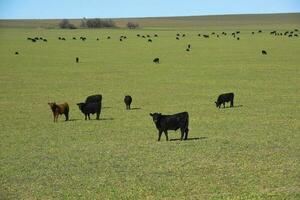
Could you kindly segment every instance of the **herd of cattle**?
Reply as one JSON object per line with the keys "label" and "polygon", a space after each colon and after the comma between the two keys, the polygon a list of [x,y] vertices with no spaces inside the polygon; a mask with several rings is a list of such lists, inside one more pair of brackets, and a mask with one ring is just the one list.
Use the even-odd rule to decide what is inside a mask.
{"label": "herd of cattle", "polygon": [[[240,37],[241,31],[236,31],[229,33],[223,31],[222,33],[212,32],[208,34],[204,34],[198,33],[197,36],[199,37],[208,38],[215,37],[219,38],[222,36],[231,36],[236,39],[240,41]],[[292,29],[294,30],[282,31],[276,31],[276,30],[269,32],[270,35],[277,36],[286,36],[290,38],[293,37],[298,37],[298,34],[299,30],[297,29]],[[155,38],[159,37],[157,33],[152,36],[148,34],[146,35],[138,34],[135,36],[142,38],[148,38],[147,42],[153,42],[152,37],[156,37]],[[28,37],[27,40],[29,40],[33,42],[41,41],[45,42],[49,41],[45,38],[41,37]],[[178,40],[187,36],[187,34],[183,33],[177,33],[175,37],[177,41]],[[121,42],[127,39],[127,36],[122,35],[117,38],[121,41]],[[80,36],[79,39],[83,41],[84,41],[88,40],[86,36]],[[67,39],[64,37],[58,37],[58,40],[66,41]],[[188,44],[186,50],[187,51],[191,51],[191,46],[192,45]],[[262,55],[267,55],[267,50],[263,50],[261,51]],[[263,31],[258,29],[257,33],[259,34],[263,33]],[[152,61],[155,63],[159,63],[159,60],[155,59]],[[76,56],[76,60],[77,64],[79,62],[79,58],[77,57]],[[77,38],[72,36],[72,40],[77,40]],[[106,39],[111,39],[111,36],[107,36]],[[256,34],[256,32],[252,31],[252,35]],[[19,54],[19,52],[15,52],[15,56]],[[96,40],[99,41],[99,37],[97,37]]]}
{"label": "herd of cattle", "polygon": [[[154,123],[158,131],[158,141],[160,141],[162,133],[164,133],[166,137],[166,140],[168,140],[168,130],[176,130],[180,129],[181,133],[181,140],[188,139],[189,126],[189,116],[188,112],[184,112],[171,115],[164,115],[160,113],[150,113]],[[79,110],[85,115],[85,120],[90,119],[90,114],[96,114],[96,119],[99,120],[101,112],[102,104],[102,95],[99,94],[95,95],[91,95],[86,98],[85,102],[77,103]],[[48,103],[53,113],[54,122],[57,122],[58,116],[63,114],[65,116],[65,120],[68,121],[69,119],[69,107],[68,103],[59,104],[53,103]],[[215,103],[217,108],[221,107],[222,104],[225,109],[225,103],[230,102],[230,107],[234,107],[234,93],[226,93],[218,96],[217,100]],[[223,32],[220,34],[213,32],[209,34],[198,34],[198,37],[208,38],[213,37],[227,36],[228,35],[240,41],[240,31],[234,31],[236,32],[229,33]],[[271,31],[269,35],[279,36],[298,37],[298,29],[293,29],[295,30],[282,32],[276,31]],[[132,102],[132,97],[128,95],[124,96],[124,101],[127,110],[130,110],[130,106]],[[34,42],[41,41],[45,42],[49,41],[47,39],[40,37],[36,37],[32,38],[26,38]],[[148,38],[147,42],[152,42],[152,36],[146,35],[137,34],[136,36],[142,38]],[[177,33],[175,38],[178,40],[187,36],[187,34],[183,33]],[[157,57],[153,59],[153,63],[159,64],[161,59]],[[119,41],[127,40],[127,36],[122,35],[119,37]],[[261,50],[261,55],[267,55],[267,50]],[[186,50],[187,51],[191,51],[191,44],[188,44]],[[80,40],[84,41],[88,38],[81,35]],[[67,39],[64,37],[59,37],[57,38],[64,41]],[[80,62],[79,61],[79,57],[76,57],[76,63]],[[158,34],[152,35],[157,39]],[[262,30],[256,32],[261,35]],[[107,35],[106,39],[111,39],[111,37]],[[73,36],[72,40],[77,40],[77,38]],[[99,37],[95,39],[99,42]],[[251,35],[256,34],[253,31]],[[19,51],[14,54],[18,55]]]}
{"label": "herd of cattle", "polygon": [[[158,141],[160,141],[162,133],[165,133],[166,139],[168,142],[168,130],[176,130],[180,129],[181,133],[181,140],[188,140],[188,134],[189,116],[188,112],[184,112],[171,115],[163,115],[160,113],[150,113],[150,115],[153,119],[154,124],[158,130]],[[93,95],[87,97],[85,101],[77,104],[80,110],[85,116],[85,120],[90,119],[90,114],[96,114],[96,119],[99,120],[101,112],[102,104],[102,94],[97,94]],[[69,107],[68,103],[57,104],[54,102],[50,102],[52,103],[48,103],[51,109],[54,118],[54,122],[57,122],[59,115],[65,115],[65,121],[69,121]],[[220,108],[222,104],[225,109],[225,102],[230,102],[230,107],[233,107],[234,93],[226,93],[219,95],[215,103],[216,107]],[[130,110],[130,106],[132,102],[132,98],[129,94],[124,97],[124,102],[127,110]]]}

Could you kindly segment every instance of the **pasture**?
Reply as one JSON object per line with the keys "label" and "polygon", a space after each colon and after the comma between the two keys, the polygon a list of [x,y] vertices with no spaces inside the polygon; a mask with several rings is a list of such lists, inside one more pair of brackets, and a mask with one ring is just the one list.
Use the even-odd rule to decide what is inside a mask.
{"label": "pasture", "polygon": [[[115,29],[90,30],[84,29],[70,30],[48,29],[18,29],[0,28],[0,116],[0,199],[300,199],[300,193],[300,138],[299,134],[300,100],[299,66],[300,62],[300,37],[270,36],[271,29],[252,25],[247,29],[229,29],[225,26],[210,30],[202,26],[200,31],[194,28],[151,28],[135,30]],[[189,111],[189,140],[180,142],[180,131],[168,133],[171,140],[166,143],[164,133],[157,143],[157,131],[149,113],[158,112],[170,114]],[[89,94],[103,94],[101,120],[85,120],[76,103],[83,102]],[[57,123],[53,123],[53,116],[47,103],[53,101],[59,103],[68,102],[70,109],[70,121],[64,123],[64,116],[60,116]],[[225,92],[235,92],[235,108],[217,109],[214,103],[219,95]],[[125,110],[124,95],[130,95],[134,98],[130,110]],[[48,42],[30,42],[27,37],[46,37]],[[240,40],[233,38],[229,33],[240,30]],[[284,25],[285,29],[273,29],[282,32],[299,27]],[[148,38],[137,37],[136,34],[151,35],[152,43],[147,42]],[[176,40],[176,33],[186,33],[186,37]],[[152,62],[154,57],[160,57],[160,65]],[[210,38],[197,37],[199,33],[209,34]],[[128,36],[124,41],[118,41],[121,35]],[[88,37],[86,41],[79,40],[80,36]],[[191,44],[191,51],[186,51],[187,44]],[[268,55],[260,54],[263,49],[267,51]],[[220,35],[223,30],[227,32],[227,36]],[[66,37],[64,42],[57,37]],[[218,33],[220,37],[216,37],[212,32]],[[74,62],[79,56],[79,63]],[[258,34],[260,28],[263,32]]]}

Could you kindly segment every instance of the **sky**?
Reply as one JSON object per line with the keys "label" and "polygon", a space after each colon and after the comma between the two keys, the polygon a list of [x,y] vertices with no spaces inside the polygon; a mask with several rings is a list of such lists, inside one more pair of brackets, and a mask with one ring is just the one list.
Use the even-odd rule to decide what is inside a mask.
{"label": "sky", "polygon": [[66,18],[70,19],[75,18],[117,18],[140,17],[180,16],[213,15],[236,14],[252,14],[275,13],[291,13],[300,12],[300,0],[0,0],[0,19],[59,19]]}

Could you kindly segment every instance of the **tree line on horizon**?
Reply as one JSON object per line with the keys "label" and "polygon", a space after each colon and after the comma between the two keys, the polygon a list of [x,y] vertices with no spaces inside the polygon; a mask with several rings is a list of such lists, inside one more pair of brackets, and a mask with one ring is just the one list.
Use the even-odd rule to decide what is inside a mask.
{"label": "tree line on horizon", "polygon": [[[114,21],[110,19],[103,19],[97,18],[89,19],[83,18],[81,21],[80,28],[117,28],[117,27]],[[76,29],[78,28],[67,19],[63,19],[59,24],[59,28],[66,29]],[[130,29],[134,29],[139,27],[139,24],[131,22],[128,22],[126,26],[126,27]]]}

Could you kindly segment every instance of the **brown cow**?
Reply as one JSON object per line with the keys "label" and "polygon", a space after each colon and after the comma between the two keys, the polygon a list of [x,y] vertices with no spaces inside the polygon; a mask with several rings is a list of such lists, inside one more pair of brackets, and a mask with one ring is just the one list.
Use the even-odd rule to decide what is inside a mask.
{"label": "brown cow", "polygon": [[64,114],[66,119],[65,121],[68,121],[69,119],[69,107],[67,103],[59,104],[59,105],[54,102],[50,102],[52,103],[48,103],[48,104],[50,107],[53,113],[54,118],[54,122],[57,122],[58,116]]}

